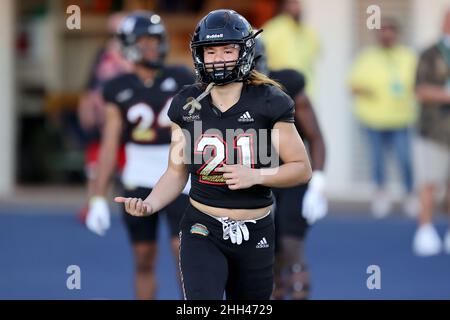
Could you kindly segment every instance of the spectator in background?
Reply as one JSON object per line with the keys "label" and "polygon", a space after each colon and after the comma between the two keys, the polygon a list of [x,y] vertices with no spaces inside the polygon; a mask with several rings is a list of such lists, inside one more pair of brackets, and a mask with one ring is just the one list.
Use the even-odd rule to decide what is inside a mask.
{"label": "spectator in background", "polygon": [[[98,158],[100,143],[100,134],[104,120],[104,102],[102,96],[103,85],[109,80],[120,74],[130,70],[131,66],[129,62],[122,57],[121,53],[120,44],[115,35],[118,27],[126,14],[121,12],[110,15],[108,22],[108,28],[109,38],[100,50],[97,55],[90,74],[86,89],[81,98],[78,109],[78,115],[81,126],[84,130],[86,142],[85,155],[85,167],[87,183],[88,199],[93,195],[94,181],[96,174],[98,163]],[[122,147],[117,156],[118,158],[118,166],[121,168],[124,164],[124,151]],[[80,218],[83,223],[87,213],[87,203],[80,213]]]}
{"label": "spectator in background", "polygon": [[319,52],[319,42],[315,32],[303,23],[301,1],[299,0],[284,0],[281,5],[281,9],[279,14],[267,22],[262,28],[265,32],[261,35],[266,48],[268,65],[269,69],[275,71],[282,69],[293,69],[305,75],[307,85],[306,90],[310,96],[313,90],[311,84],[313,81],[313,66]]}
{"label": "spectator in background", "polygon": [[[417,71],[416,88],[417,97],[421,106],[419,121],[419,136],[417,148],[418,180],[420,191],[421,208],[419,218],[419,225],[413,240],[413,249],[416,255],[429,256],[437,254],[442,250],[442,244],[440,238],[432,223],[436,191],[440,188],[449,188],[450,168],[450,9],[446,13],[442,28],[443,34],[440,40],[421,54]],[[444,247],[446,252],[450,254],[450,228],[444,237]],[[450,197],[445,198],[448,203],[445,207],[450,208]]]}
{"label": "spectator in background", "polygon": [[411,129],[416,119],[416,112],[414,96],[414,78],[416,67],[416,57],[413,51],[408,48],[397,43],[398,25],[393,19],[383,19],[381,28],[377,34],[377,45],[366,49],[359,54],[352,68],[350,79],[351,90],[355,98],[356,110],[356,116],[361,123],[368,137],[371,151],[372,169],[373,178],[377,187],[371,207],[373,215],[379,219],[390,213],[392,203],[386,188],[385,167],[384,154],[388,146],[392,146],[400,166],[407,195],[403,208],[408,215],[413,216],[418,212],[418,202],[413,193],[413,179],[412,164],[410,152]]}

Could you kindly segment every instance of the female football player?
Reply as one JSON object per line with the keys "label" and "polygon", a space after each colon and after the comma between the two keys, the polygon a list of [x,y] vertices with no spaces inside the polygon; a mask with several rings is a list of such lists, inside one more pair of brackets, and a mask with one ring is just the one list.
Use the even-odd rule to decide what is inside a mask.
{"label": "female football player", "polygon": [[[294,125],[294,101],[280,89],[279,85],[254,69],[255,45],[255,33],[246,19],[233,10],[214,10],[203,18],[196,27],[191,43],[194,64],[200,83],[186,88],[176,95],[169,110],[169,116],[173,123],[171,149],[168,168],[146,199],[117,197],[115,201],[124,203],[127,212],[135,216],[151,215],[174,200],[185,186],[190,172],[191,177],[190,204],[184,213],[181,223],[180,267],[182,276],[185,299],[222,299],[225,292],[227,299],[270,299],[273,287],[274,243],[274,222],[269,210],[273,202],[271,187],[289,187],[308,182],[311,177],[311,167],[302,141]],[[283,165],[276,163],[281,158]]]}

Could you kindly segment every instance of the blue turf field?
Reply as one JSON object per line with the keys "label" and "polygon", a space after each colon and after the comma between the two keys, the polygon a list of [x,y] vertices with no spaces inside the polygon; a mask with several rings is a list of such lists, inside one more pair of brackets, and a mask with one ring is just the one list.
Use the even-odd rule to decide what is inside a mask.
{"label": "blue turf field", "polygon": [[[125,231],[118,214],[114,215],[112,229],[102,238],[88,232],[75,218],[75,208],[34,208],[31,214],[29,208],[9,205],[0,208],[0,299],[133,299],[132,274],[132,258]],[[332,211],[327,218],[311,229],[307,244],[307,255],[312,274],[312,299],[450,299],[450,255],[443,254],[430,258],[420,258],[413,256],[410,247],[416,222],[395,214],[382,221],[375,221],[367,215],[358,212],[340,213]],[[163,222],[160,234],[160,252],[157,273],[159,284],[158,299],[177,299],[181,297],[177,289],[175,277],[176,268],[170,250],[165,220]],[[69,265],[78,265],[81,269],[81,290],[68,290],[66,286],[66,270]],[[368,265],[378,265],[381,269],[381,290],[368,290],[366,284]],[[443,236],[448,222],[441,216],[436,220],[439,233]]]}

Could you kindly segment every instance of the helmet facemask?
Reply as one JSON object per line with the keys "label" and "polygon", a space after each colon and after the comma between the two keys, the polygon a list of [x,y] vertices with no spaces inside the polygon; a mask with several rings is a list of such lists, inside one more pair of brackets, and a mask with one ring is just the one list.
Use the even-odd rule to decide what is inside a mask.
{"label": "helmet facemask", "polygon": [[[122,46],[122,53],[126,59],[136,64],[142,65],[148,68],[158,68],[162,67],[165,58],[167,54],[169,45],[168,44],[165,27],[163,25],[159,16],[150,12],[145,13],[139,12],[139,13],[130,15],[122,24],[117,35]],[[137,44],[142,37],[154,37],[159,39],[158,50],[158,57],[154,59],[146,59],[142,48]]]}
{"label": "helmet facemask", "polygon": [[[197,75],[201,80],[202,82],[207,83],[213,82],[218,85],[223,85],[235,82],[242,82],[249,76],[254,67],[255,47],[255,41],[252,36],[243,43],[238,43],[235,45],[239,46],[239,54],[237,60],[229,61],[205,63],[204,60],[204,55],[203,48],[206,46],[215,46],[213,45],[205,44],[192,47],[192,54]],[[222,44],[214,44],[217,45],[227,45],[224,43]]]}

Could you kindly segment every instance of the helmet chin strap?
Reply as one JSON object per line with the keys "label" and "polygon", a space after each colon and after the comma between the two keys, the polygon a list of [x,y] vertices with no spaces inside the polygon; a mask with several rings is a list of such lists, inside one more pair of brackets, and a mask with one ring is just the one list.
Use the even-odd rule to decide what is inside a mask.
{"label": "helmet chin strap", "polygon": [[229,84],[234,83],[244,82],[246,80],[242,78],[240,79],[234,80],[230,80],[226,82],[218,84],[214,84],[217,86],[224,86]]}

